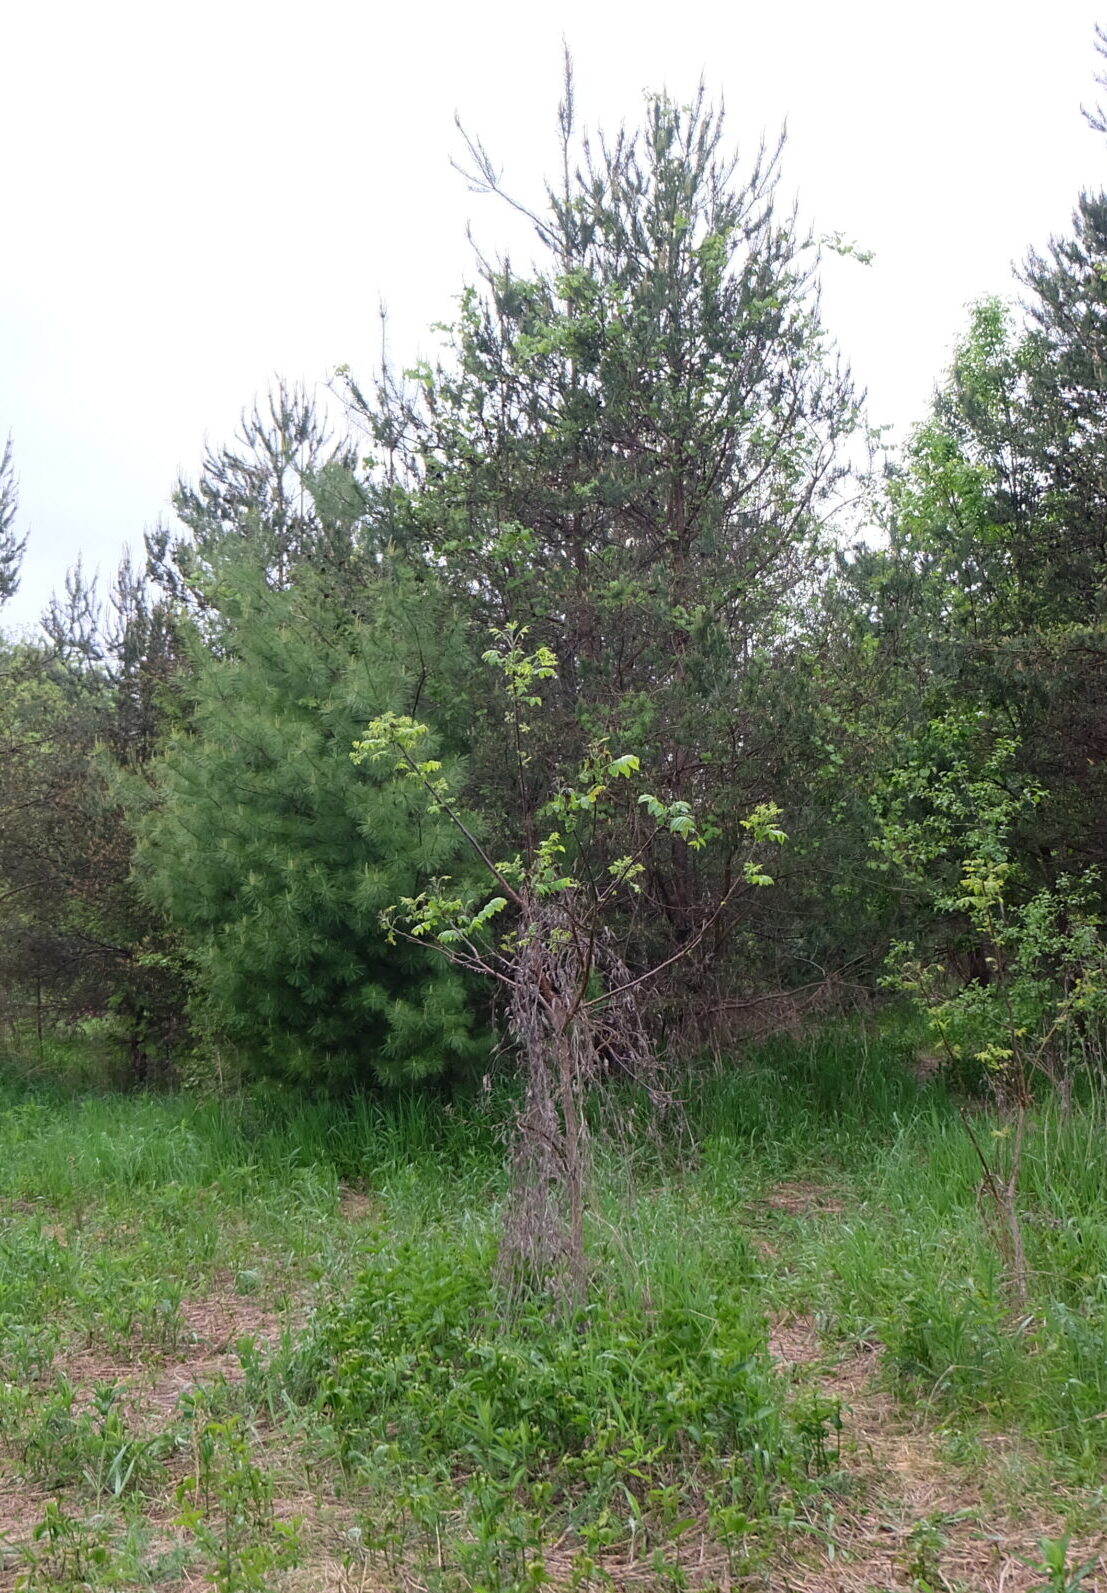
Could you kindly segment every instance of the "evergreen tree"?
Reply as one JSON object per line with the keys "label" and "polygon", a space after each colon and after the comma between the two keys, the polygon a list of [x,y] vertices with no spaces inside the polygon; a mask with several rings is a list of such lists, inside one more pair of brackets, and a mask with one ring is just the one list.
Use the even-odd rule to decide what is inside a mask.
{"label": "evergreen tree", "polygon": [[1021,331],[998,303],[980,305],[929,423],[916,434],[905,476],[893,487],[893,573],[884,591],[899,596],[898,619],[884,622],[928,674],[916,704],[930,704],[930,718],[956,702],[980,711],[995,734],[1015,737],[1019,771],[1049,792],[1024,839],[1027,861],[1040,880],[1098,860],[1107,841],[1107,729],[1101,684],[1107,659],[1107,431],[1101,423],[1107,378],[1096,351],[1105,300],[1095,261],[1107,268],[1106,233],[1094,243],[1096,205],[1082,200],[1077,236],[1053,246],[1050,265],[1034,256],[1026,279],[1036,290],[1029,331]]}
{"label": "evergreen tree", "polygon": [[0,459],[0,605],[12,596],[18,588],[20,568],[27,538],[17,538],[15,530],[15,520],[18,508],[18,491],[14,471],[14,464],[11,437],[6,440]]}
{"label": "evergreen tree", "polygon": [[0,980],[12,1016],[34,1007],[51,1022],[93,1017],[106,1021],[109,1034],[123,1045],[131,1078],[144,1079],[165,1068],[183,1033],[180,987],[159,922],[137,898],[131,884],[132,838],[104,745],[112,727],[112,688],[100,678],[78,684],[43,650],[25,644],[6,652],[6,688],[0,714]]}
{"label": "evergreen tree", "polygon": [[[443,362],[367,395],[350,382],[351,403],[376,431],[385,518],[395,542],[440,569],[453,594],[482,631],[514,622],[556,655],[559,695],[534,739],[527,781],[548,792],[600,737],[659,771],[659,796],[708,809],[721,833],[720,845],[698,858],[675,836],[665,855],[650,856],[640,923],[662,946],[691,940],[737,869],[745,840],[740,821],[757,802],[773,798],[790,746],[762,702],[762,676],[778,653],[792,654],[798,618],[816,583],[825,546],[822,528],[840,482],[839,444],[857,422],[856,400],[820,326],[812,242],[775,203],[779,148],[760,150],[744,175],[725,145],[722,119],[700,94],[689,108],[655,97],[642,130],[592,142],[576,134],[570,77],[561,111],[561,178],[532,219],[546,263],[524,276],[506,260],[482,263],[482,286],[467,291]],[[486,751],[476,726],[474,801],[502,819],[506,845],[533,796],[508,784],[502,759]],[[478,185],[502,195],[499,178],[482,146],[470,145]],[[708,948],[715,954],[751,903],[736,900]],[[620,847],[634,848],[641,821],[628,806]]]}
{"label": "evergreen tree", "polygon": [[359,729],[379,711],[413,707],[445,719],[451,653],[460,646],[456,623],[430,582],[399,590],[384,572],[362,594],[360,619],[327,597],[326,577],[302,575],[296,586],[275,591],[264,568],[225,551],[212,563],[226,645],[216,654],[198,652],[189,686],[190,714],[156,766],[156,795],[140,824],[139,877],[148,900],[183,934],[192,971],[194,1011],[208,1031],[230,1038],[252,1067],[319,1083],[401,1082],[474,1066],[488,1054],[484,1033],[471,1015],[464,979],[426,950],[387,944],[379,915],[426,876],[453,872],[458,848],[452,832],[380,773],[355,768],[349,753]]}
{"label": "evergreen tree", "polygon": [[1023,437],[1023,452],[1035,466],[1041,486],[1041,513],[1036,517],[1038,594],[1058,621],[1082,624],[1102,616],[1107,565],[1107,418],[1104,399],[1107,388],[1107,193],[1081,195],[1074,217],[1072,234],[1053,241],[1046,256],[1031,255],[1023,278],[1032,292],[1027,420],[1031,425]]}
{"label": "evergreen tree", "polygon": [[67,577],[65,596],[52,602],[45,621],[48,643],[11,646],[4,651],[5,687],[0,710],[0,965],[12,1010],[21,1011],[33,995],[38,1012],[68,1021],[78,1014],[103,1019],[127,1053],[129,1075],[140,1080],[164,1070],[183,1035],[182,987],[162,924],[136,894],[131,878],[133,842],[118,776],[122,766],[141,787],[163,715],[155,684],[168,676],[150,596],[125,559],[109,597],[116,621],[105,626],[95,586],[77,570]]}
{"label": "evergreen tree", "polygon": [[280,382],[261,403],[243,412],[237,439],[228,447],[207,450],[197,483],[179,480],[173,502],[187,534],[176,537],[163,525],[147,536],[148,568],[161,587],[178,602],[194,607],[211,600],[203,595],[221,549],[228,544],[247,544],[275,590],[289,586],[303,563],[323,564],[341,574],[353,552],[353,527],[365,508],[354,474],[357,455],[348,441],[336,440],[312,397],[301,388]]}

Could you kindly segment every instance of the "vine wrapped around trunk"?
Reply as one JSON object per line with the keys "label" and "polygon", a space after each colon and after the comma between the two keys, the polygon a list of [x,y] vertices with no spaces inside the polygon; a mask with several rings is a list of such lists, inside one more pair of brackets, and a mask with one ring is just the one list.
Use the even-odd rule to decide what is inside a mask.
{"label": "vine wrapped around trunk", "polygon": [[[512,1292],[531,1286],[549,1286],[578,1303],[588,1290],[583,1226],[591,1146],[586,1110],[588,1089],[605,1074],[614,1072],[645,1088],[656,1105],[667,1099],[661,1086],[659,1061],[644,1027],[630,971],[603,934],[582,940],[579,926],[559,903],[526,897],[509,1006],[509,1027],[519,1053],[526,1088],[512,1152],[512,1177],[499,1263],[501,1274]],[[612,995],[597,1006],[586,998],[594,980]]]}
{"label": "vine wrapped around trunk", "polygon": [[[644,971],[631,973],[618,950],[613,926],[627,920],[626,907],[640,894],[639,877],[658,837],[676,837],[694,849],[706,842],[690,804],[641,793],[636,800],[648,823],[634,851],[613,859],[597,840],[597,816],[610,808],[612,786],[637,776],[641,762],[633,752],[613,757],[604,741],[591,746],[571,782],[556,783],[553,799],[527,809],[524,849],[506,861],[495,862],[460,809],[424,724],[390,711],[372,722],[351,753],[354,760],[390,760],[397,774],[422,788],[430,812],[445,816],[464,838],[497,893],[483,901],[439,878],[383,915],[388,935],[435,948],[455,965],[496,981],[506,993],[510,1034],[520,1054],[525,1096],[516,1127],[511,1182],[499,1268],[510,1292],[543,1288],[570,1305],[583,1302],[588,1284],[584,1236],[589,1150],[587,1111],[589,1090],[609,1075],[645,1090],[653,1107],[665,1102],[657,1056],[642,1021],[639,993],[645,981],[697,947],[739,888],[771,885],[771,879],[752,855],[715,910],[672,956]],[[531,799],[524,740],[529,727],[523,715],[544,706],[540,686],[555,677],[554,657],[547,648],[524,650],[525,628],[507,627],[483,658],[501,673],[521,792]],[[742,823],[754,844],[784,842],[777,807],[762,803]]]}

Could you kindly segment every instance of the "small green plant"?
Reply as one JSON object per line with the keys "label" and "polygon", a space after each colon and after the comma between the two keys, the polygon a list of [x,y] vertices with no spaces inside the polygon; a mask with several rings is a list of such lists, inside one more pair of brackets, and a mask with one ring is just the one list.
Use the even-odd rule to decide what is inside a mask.
{"label": "small green plant", "polygon": [[613,1294],[568,1319],[537,1299],[504,1322],[490,1268],[492,1234],[461,1246],[454,1230],[423,1235],[417,1244],[383,1236],[348,1301],[320,1320],[314,1354],[324,1410],[358,1483],[408,1520],[376,1518],[371,1531],[387,1555],[399,1552],[395,1534],[439,1557],[439,1537],[448,1530],[473,1584],[514,1588],[534,1585],[541,1546],[569,1531],[592,1563],[630,1544],[637,1558],[678,1541],[699,1519],[707,1490],[738,1556],[746,1553],[757,1522],[769,1516],[782,1477],[802,1487],[818,1453],[828,1460],[837,1407],[828,1400],[810,1413],[808,1440],[783,1415],[780,1389],[763,1357],[764,1328],[735,1286],[734,1252],[699,1251],[693,1277],[675,1273],[645,1305],[633,1279],[607,1276]]}
{"label": "small green plant", "polygon": [[199,1549],[208,1557],[216,1593],[268,1593],[272,1573],[295,1566],[301,1557],[299,1523],[279,1520],[273,1514],[273,1485],[268,1475],[253,1461],[240,1418],[236,1414],[223,1421],[204,1421],[193,1434],[194,1469],[177,1487],[178,1523],[191,1533]]}
{"label": "small green plant", "polygon": [[106,1497],[115,1498],[155,1476],[162,1458],[172,1446],[172,1438],[167,1434],[141,1439],[129,1433],[118,1405],[119,1390],[118,1385],[103,1383],[95,1387],[92,1408],[80,1425],[90,1459],[84,1469],[84,1479],[98,1501]]}
{"label": "small green plant", "polygon": [[1094,1555],[1082,1564],[1070,1566],[1069,1559],[1070,1538],[1067,1534],[1059,1538],[1043,1537],[1039,1543],[1040,1558],[1036,1560],[1023,1560],[1024,1564],[1044,1579],[1027,1593],[1081,1593],[1087,1579],[1099,1566],[1099,1557]]}
{"label": "small green plant", "polygon": [[23,1566],[17,1577],[16,1588],[31,1593],[85,1593],[90,1586],[106,1587],[113,1584],[111,1538],[109,1528],[98,1517],[87,1521],[70,1514],[57,1499],[47,1501],[42,1518],[32,1529],[31,1542],[20,1551]]}
{"label": "small green plant", "polygon": [[97,1384],[90,1408],[76,1409],[76,1392],[67,1378],[58,1375],[49,1394],[36,1399],[33,1390],[6,1385],[0,1386],[0,1430],[28,1476],[51,1487],[84,1486],[98,1502],[119,1496],[156,1476],[171,1441],[170,1437],[139,1438],[129,1431],[118,1403],[118,1387],[113,1384]]}
{"label": "small green plant", "polygon": [[805,1457],[805,1463],[810,1476],[822,1476],[840,1462],[843,1421],[840,1399],[828,1398],[816,1392],[794,1411],[793,1418]]}
{"label": "small green plant", "polygon": [[922,1517],[914,1523],[908,1535],[906,1549],[903,1559],[904,1572],[914,1593],[948,1593],[949,1584],[941,1569],[941,1557],[948,1544],[947,1518],[942,1515]]}
{"label": "small green plant", "polygon": [[1049,1081],[1070,1110],[1074,1080],[1093,1050],[1102,1073],[1103,1059],[1095,1041],[1107,1022],[1107,944],[1095,903],[1100,879],[1094,869],[1077,878],[1062,875],[1050,885],[1032,892],[1014,859],[1012,837],[1018,825],[1042,799],[1041,789],[1021,781],[1015,771],[1016,741],[1000,737],[984,751],[975,745],[979,730],[975,715],[950,714],[930,724],[930,746],[891,776],[874,803],[880,823],[876,846],[884,870],[895,866],[947,924],[966,928],[978,970],[974,977],[953,986],[945,963],[905,942],[893,946],[886,983],[909,994],[927,1012],[932,1034],[952,1073],[975,1068],[1010,1121],[985,1144],[966,1112],[964,1124],[982,1169],[981,1193],[996,1217],[1016,1303],[1025,1307],[1029,1294],[1029,1268],[1020,1193],[1029,1112],[1037,1088]]}

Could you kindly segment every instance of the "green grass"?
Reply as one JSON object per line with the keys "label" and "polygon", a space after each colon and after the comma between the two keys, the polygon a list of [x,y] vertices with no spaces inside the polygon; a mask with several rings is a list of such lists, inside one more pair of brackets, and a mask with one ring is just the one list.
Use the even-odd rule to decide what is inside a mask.
{"label": "green grass", "polygon": [[[733,1201],[751,1188],[741,1160],[764,1134],[771,1148],[753,1160],[758,1175],[823,1177],[840,1188],[846,1212],[781,1219],[789,1260],[769,1291],[777,1302],[817,1313],[828,1332],[847,1342],[876,1341],[887,1347],[886,1366],[899,1395],[956,1421],[1017,1430],[1039,1444],[1055,1466],[1086,1484],[1103,1480],[1107,1461],[1107,1107],[1094,1096],[1069,1117],[1052,1098],[1038,1103],[1027,1145],[1020,1202],[1032,1275],[1031,1297],[1024,1308],[1016,1308],[1004,1270],[1002,1227],[981,1191],[982,1170],[963,1121],[962,1108],[939,1084],[922,1089],[905,1066],[901,1041],[870,1041],[847,1030],[831,1033],[791,1058],[780,1046],[763,1053],[754,1078],[732,1075],[706,1091],[699,1112],[711,1202]],[[1001,1161],[1007,1144],[1007,1125],[977,1105],[970,1107],[978,1140]]]}
{"label": "green grass", "polygon": [[[825,1544],[859,1481],[848,1460],[850,1417],[811,1374],[777,1369],[766,1350],[770,1322],[793,1313],[818,1320],[824,1358],[879,1344],[878,1378],[956,1454],[978,1463],[1000,1432],[1038,1476],[1070,1487],[1072,1520],[1093,1516],[1107,1465],[1107,1188],[1103,1169],[1104,1105],[1092,1098],[1069,1118],[1044,1100],[1027,1147],[1023,1208],[1034,1281],[1026,1309],[1013,1311],[996,1226],[980,1196],[981,1173],[956,1100],[915,1078],[910,1032],[867,1033],[855,1025],[771,1046],[688,1085],[681,1133],[599,1156],[590,1231],[593,1285],[588,1308],[569,1318],[534,1300],[507,1311],[492,1270],[503,1185],[502,1096],[313,1102],[270,1089],[223,1099],[76,1090],[14,1072],[0,1086],[0,1442],[5,1477],[41,1524],[38,1540],[16,1532],[11,1553],[28,1587],[171,1586],[201,1572],[224,1591],[307,1587],[322,1558],[409,1572],[434,1588],[530,1588],[548,1576],[598,1586],[606,1567],[632,1560],[658,1587],[772,1576],[777,1556]],[[204,1343],[204,1302],[232,1325],[227,1347]],[[973,1107],[977,1138],[1002,1156],[1002,1124]],[[811,1200],[779,1200],[780,1187],[810,1190]],[[178,1399],[153,1398],[168,1380]],[[986,1529],[1001,1534],[1004,1505]]]}

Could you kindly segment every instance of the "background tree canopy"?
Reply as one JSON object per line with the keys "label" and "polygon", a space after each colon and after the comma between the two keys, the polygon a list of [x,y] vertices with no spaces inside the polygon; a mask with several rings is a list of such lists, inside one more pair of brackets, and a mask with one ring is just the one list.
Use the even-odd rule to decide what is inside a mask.
{"label": "background tree canopy", "polygon": [[[636,757],[664,810],[694,813],[702,849],[675,826],[658,843],[629,783],[616,781],[588,832],[574,828],[564,866],[598,879],[621,859],[638,856],[635,893],[607,908],[630,970],[677,962],[649,991],[655,1036],[686,1049],[729,1029],[760,1003],[834,1002],[876,992],[893,941],[949,950],[953,977],[985,978],[989,953],[971,914],[950,912],[904,875],[888,837],[926,819],[926,783],[998,768],[1006,790],[1035,793],[1004,830],[1013,906],[1090,870],[1107,844],[1104,595],[1107,483],[1104,424],[1107,199],[1081,195],[1071,232],[1027,259],[1024,314],[994,302],[978,305],[929,416],[883,473],[859,470],[862,402],[820,319],[817,248],[778,201],[779,145],[739,157],[702,91],[687,106],[653,96],[639,128],[590,137],[577,127],[567,76],[556,178],[532,214],[537,264],[482,257],[434,362],[339,381],[346,423],[334,425],[301,389],[280,384],[175,493],[180,524],[149,533],[145,573],[125,563],[105,604],[78,568],[45,618],[43,641],[4,644],[0,955],[13,1014],[47,1003],[58,1022],[107,1013],[136,1058],[221,1045],[243,1066],[321,1082],[400,1082],[487,1066],[491,1011],[464,976],[424,947],[388,943],[380,913],[444,877],[465,888],[470,856],[444,818],[349,751],[371,721],[403,714],[427,724],[473,831],[492,858],[522,854],[590,759]],[[502,688],[479,663],[494,630],[552,658],[526,737],[511,743]],[[748,814],[776,803],[790,840],[766,892],[744,877]],[[0,468],[0,595],[14,590],[21,550],[11,444]],[[470,180],[515,210],[488,151],[469,140]]]}

